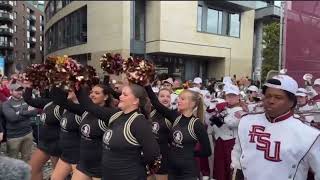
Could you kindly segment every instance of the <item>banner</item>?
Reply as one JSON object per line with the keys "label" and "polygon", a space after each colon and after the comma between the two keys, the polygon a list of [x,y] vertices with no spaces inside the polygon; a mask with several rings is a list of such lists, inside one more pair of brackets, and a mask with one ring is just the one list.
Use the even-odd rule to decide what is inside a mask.
{"label": "banner", "polygon": [[299,85],[303,87],[304,81],[302,78],[304,74],[309,73],[313,74],[313,80],[320,77],[320,10],[320,1],[285,1],[284,12],[284,29],[283,33],[284,37],[283,56],[283,63],[288,71],[287,75],[288,74],[298,81]]}
{"label": "banner", "polygon": [[0,74],[3,75],[4,75],[5,64],[4,59],[3,57],[0,57]]}

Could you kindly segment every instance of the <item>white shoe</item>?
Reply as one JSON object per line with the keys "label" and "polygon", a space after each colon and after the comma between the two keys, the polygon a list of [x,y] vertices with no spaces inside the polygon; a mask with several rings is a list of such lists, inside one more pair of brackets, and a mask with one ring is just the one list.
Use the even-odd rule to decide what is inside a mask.
{"label": "white shoe", "polygon": [[210,177],[208,176],[204,176],[203,175],[202,180],[210,180]]}

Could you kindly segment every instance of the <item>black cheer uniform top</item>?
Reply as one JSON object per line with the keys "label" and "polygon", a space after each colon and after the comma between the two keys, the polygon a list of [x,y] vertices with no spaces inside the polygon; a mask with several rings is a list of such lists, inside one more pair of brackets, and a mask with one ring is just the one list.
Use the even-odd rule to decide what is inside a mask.
{"label": "black cheer uniform top", "polygon": [[[169,176],[175,179],[181,179],[193,178],[198,177],[199,173],[196,162],[194,157],[207,157],[211,155],[211,149],[209,140],[207,132],[204,126],[199,119],[193,116],[188,117],[182,116],[179,112],[169,109],[164,106],[159,102],[157,97],[152,90],[151,86],[146,86],[146,90],[152,104],[155,109],[172,123],[172,128],[170,134],[171,144],[169,152]],[[202,145],[201,151],[195,151],[195,146],[198,141]]]}
{"label": "black cheer uniform top", "polygon": [[[104,121],[108,126],[103,137],[103,179],[122,180],[146,180],[146,165],[153,164],[154,162],[160,154],[159,146],[152,132],[150,121],[146,120],[145,117],[136,110],[126,114],[114,108],[103,108],[92,103],[92,101],[88,98],[83,100],[87,111],[88,111],[98,118]],[[82,89],[80,94],[84,94],[85,89]]]}
{"label": "black cheer uniform top", "polygon": [[39,141],[38,148],[42,150],[52,156],[60,156],[61,152],[61,150],[59,146],[59,139],[60,125],[61,117],[65,110],[58,105],[56,105],[52,100],[52,94],[50,90],[49,97],[36,98],[32,98],[32,89],[27,87],[23,95],[24,100],[31,106],[37,108],[41,109],[43,110],[40,116],[40,120],[44,123],[40,126],[39,135]]}
{"label": "black cheer uniform top", "polygon": [[62,115],[64,110],[59,106],[54,103],[50,97],[32,98],[32,89],[27,87],[23,95],[24,100],[31,106],[37,108],[38,108],[43,110],[41,114],[40,115],[40,119],[43,123],[42,130],[40,130],[40,139],[51,140],[58,140],[59,138],[59,128],[60,124],[61,116]]}
{"label": "black cheer uniform top", "polygon": [[135,180],[146,180],[146,165],[153,162],[160,153],[159,148],[151,130],[151,125],[149,121],[145,119],[144,115],[140,114],[136,111],[125,114],[120,111],[111,117],[109,123],[109,127],[104,136],[103,141],[104,145],[103,156],[103,178],[107,179],[128,180],[126,179]]}
{"label": "black cheer uniform top", "polygon": [[150,118],[152,122],[152,132],[153,132],[160,147],[160,151],[161,155],[162,156],[160,169],[155,173],[158,174],[168,174],[168,158],[170,133],[172,125],[172,124],[169,120],[165,118],[158,112],[154,109],[150,114]]}
{"label": "black cheer uniform top", "polygon": [[[91,113],[86,110],[90,100],[89,97],[89,90],[88,89],[76,92],[76,94],[80,104],[76,104],[70,101],[59,102],[64,104],[65,108],[69,111],[80,116],[81,118],[79,126],[80,136],[80,154],[79,161],[77,165],[77,169],[90,177],[95,177],[100,178],[102,173],[101,171],[102,159],[102,139],[103,135],[107,128],[105,122],[99,119]],[[58,93],[62,94],[64,92],[60,89],[56,89]],[[106,107],[100,107],[103,109]],[[117,112],[116,110],[112,112]]]}
{"label": "black cheer uniform top", "polygon": [[[60,144],[62,152],[61,157],[62,160],[68,163],[73,164],[78,164],[79,159],[80,145],[80,139],[79,126],[82,120],[82,117],[68,110],[66,110],[62,116],[60,123]],[[67,100],[67,92],[66,92],[61,89],[57,88],[53,88],[52,90],[52,94],[55,105],[56,104],[60,106],[65,109],[69,108],[69,105],[74,103],[73,102],[69,100]]]}

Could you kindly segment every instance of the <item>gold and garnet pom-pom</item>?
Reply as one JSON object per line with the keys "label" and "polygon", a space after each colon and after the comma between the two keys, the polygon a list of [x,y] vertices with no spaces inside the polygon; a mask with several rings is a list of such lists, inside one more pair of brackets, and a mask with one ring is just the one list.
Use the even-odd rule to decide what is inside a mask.
{"label": "gold and garnet pom-pom", "polygon": [[34,88],[41,89],[49,88],[52,86],[62,87],[66,90],[73,88],[77,82],[87,82],[92,85],[91,81],[96,82],[97,77],[96,72],[94,68],[90,66],[84,66],[80,64],[75,60],[67,56],[56,56],[54,57],[48,57],[44,64],[34,64],[27,68],[26,73],[26,79],[32,82]]}
{"label": "gold and garnet pom-pom", "polygon": [[124,61],[122,57],[119,53],[115,54],[107,53],[103,55],[100,60],[100,65],[102,69],[106,72],[110,74],[114,74],[118,75],[122,73],[123,72],[123,68],[122,66]]}
{"label": "gold and garnet pom-pom", "polygon": [[45,64],[32,64],[32,65],[26,68],[25,75],[25,79],[31,82],[32,82],[33,89],[34,88],[39,90],[44,89],[49,86],[49,81],[47,77],[47,70]]}
{"label": "gold and garnet pom-pom", "polygon": [[127,77],[129,82],[137,84],[142,85],[146,84],[148,80],[153,80],[155,75],[155,68],[153,64],[147,60],[140,58],[135,58],[129,57],[128,59],[124,61],[123,65],[123,69],[126,74]]}

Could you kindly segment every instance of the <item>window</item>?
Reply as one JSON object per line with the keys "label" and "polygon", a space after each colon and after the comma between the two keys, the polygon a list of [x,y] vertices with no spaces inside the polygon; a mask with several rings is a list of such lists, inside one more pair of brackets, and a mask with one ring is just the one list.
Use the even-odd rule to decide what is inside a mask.
{"label": "window", "polygon": [[56,3],[56,12],[60,10],[61,8],[62,10],[62,1],[60,0],[55,1]]}
{"label": "window", "polygon": [[229,26],[229,35],[235,37],[239,37],[240,35],[240,15],[238,14],[229,14],[230,21]]}
{"label": "window", "polygon": [[30,48],[30,43],[27,43],[27,48]]}
{"label": "window", "polygon": [[204,6],[200,4],[198,7],[197,13],[197,30],[199,31],[211,33],[221,35],[236,37],[240,37],[241,18],[241,14],[239,13],[233,12],[209,5],[208,6]]}
{"label": "window", "polygon": [[23,47],[26,47],[26,41],[23,41]]}
{"label": "window", "polygon": [[40,51],[44,50],[43,49],[41,45],[40,47]]}
{"label": "window", "polygon": [[27,9],[27,13],[30,13],[30,9],[28,7]]}
{"label": "window", "polygon": [[[50,27],[46,33],[44,39],[48,53],[51,53],[53,51],[64,48],[82,44],[87,42],[87,8],[85,5],[84,7],[77,10],[68,15],[61,19]],[[40,36],[40,41],[42,41],[43,36]]]}
{"label": "window", "polygon": [[27,31],[27,38],[30,38],[30,31]]}
{"label": "window", "polygon": [[40,41],[43,41],[43,37],[41,35],[40,37]]}
{"label": "window", "polygon": [[17,38],[14,38],[14,45],[17,45]]}
{"label": "window", "polygon": [[133,39],[137,40],[144,41],[144,37],[145,31],[144,33],[145,27],[145,20],[144,22],[145,16],[145,5],[144,1],[135,1],[135,27],[135,38]]}
{"label": "window", "polygon": [[17,32],[17,26],[16,25],[12,26],[14,27],[14,32]]}
{"label": "window", "polygon": [[202,6],[198,6],[198,9],[197,14],[198,12],[197,19],[198,17],[197,24],[197,30],[200,31],[201,31],[202,27]]}
{"label": "window", "polygon": [[15,0],[14,2],[13,0],[13,5],[16,6],[17,5]]}
{"label": "window", "polygon": [[30,21],[28,20],[26,20],[26,24],[28,28],[30,25]]}
{"label": "window", "polygon": [[17,17],[17,12],[14,12],[13,15],[14,19],[18,18]]}

